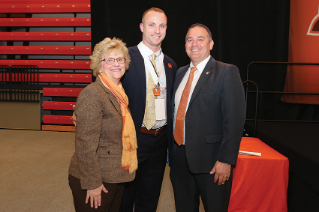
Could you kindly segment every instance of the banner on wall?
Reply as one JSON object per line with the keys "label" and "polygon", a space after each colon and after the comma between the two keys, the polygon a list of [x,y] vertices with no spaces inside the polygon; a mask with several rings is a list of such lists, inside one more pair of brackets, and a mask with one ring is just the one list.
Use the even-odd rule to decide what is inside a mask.
{"label": "banner on wall", "polygon": [[[290,17],[289,40],[289,47],[288,62],[319,63],[319,0],[294,0],[290,2]],[[289,92],[319,93],[319,65],[289,65],[287,68],[286,82],[284,91]],[[283,102],[291,103],[314,104],[319,104],[319,95],[284,94],[281,98]]]}

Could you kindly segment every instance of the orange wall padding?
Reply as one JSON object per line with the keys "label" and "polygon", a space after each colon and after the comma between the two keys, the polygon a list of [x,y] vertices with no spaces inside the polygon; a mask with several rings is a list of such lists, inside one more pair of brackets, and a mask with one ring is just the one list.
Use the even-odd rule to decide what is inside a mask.
{"label": "orange wall padding", "polygon": [[[306,1],[302,0],[291,1],[290,16],[289,43],[289,55],[288,62],[294,62],[319,63],[319,14],[318,10],[319,4],[318,0],[310,0]],[[292,65],[287,67],[287,72],[285,88],[285,92],[292,92],[319,93],[319,66],[315,65]],[[319,95],[314,95],[286,94],[282,96],[282,101],[289,103],[315,104],[319,104]]]}

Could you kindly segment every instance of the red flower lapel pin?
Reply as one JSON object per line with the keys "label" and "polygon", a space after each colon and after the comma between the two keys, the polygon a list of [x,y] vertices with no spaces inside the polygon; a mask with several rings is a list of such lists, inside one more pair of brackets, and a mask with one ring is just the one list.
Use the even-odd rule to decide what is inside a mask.
{"label": "red flower lapel pin", "polygon": [[171,68],[172,68],[172,67],[171,63],[168,63],[168,67]]}

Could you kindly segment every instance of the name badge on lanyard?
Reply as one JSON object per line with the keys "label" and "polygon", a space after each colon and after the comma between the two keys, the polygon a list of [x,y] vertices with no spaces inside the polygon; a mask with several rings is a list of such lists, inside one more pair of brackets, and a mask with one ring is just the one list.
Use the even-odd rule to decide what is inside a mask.
{"label": "name badge on lanyard", "polygon": [[165,100],[163,99],[155,99],[155,112],[156,120],[161,120],[166,119],[165,106]]}
{"label": "name badge on lanyard", "polygon": [[154,95],[156,96],[160,96],[161,89],[158,87],[157,87],[153,89]]}

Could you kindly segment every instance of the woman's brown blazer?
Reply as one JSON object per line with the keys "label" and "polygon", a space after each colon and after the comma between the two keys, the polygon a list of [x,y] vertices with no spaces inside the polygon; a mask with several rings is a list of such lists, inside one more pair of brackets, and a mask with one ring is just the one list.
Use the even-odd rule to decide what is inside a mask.
{"label": "woman's brown blazer", "polygon": [[77,122],[75,136],[75,152],[71,160],[69,170],[69,174],[79,179],[80,179],[82,189],[94,189],[102,185],[102,182],[111,183],[115,183],[128,182],[133,180],[135,176],[135,172],[131,174],[127,171],[121,168],[122,144],[122,127],[123,123],[120,106],[116,98],[102,83],[99,77],[97,77],[96,81],[87,86],[79,95],[77,99],[77,103],[75,107],[75,111]]}

